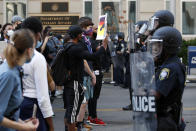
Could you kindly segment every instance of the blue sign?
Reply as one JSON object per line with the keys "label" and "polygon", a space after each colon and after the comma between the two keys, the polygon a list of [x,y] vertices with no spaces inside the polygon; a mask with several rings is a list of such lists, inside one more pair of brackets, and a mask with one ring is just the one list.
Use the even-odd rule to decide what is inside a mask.
{"label": "blue sign", "polygon": [[188,49],[188,60],[189,68],[196,68],[196,46],[189,46]]}

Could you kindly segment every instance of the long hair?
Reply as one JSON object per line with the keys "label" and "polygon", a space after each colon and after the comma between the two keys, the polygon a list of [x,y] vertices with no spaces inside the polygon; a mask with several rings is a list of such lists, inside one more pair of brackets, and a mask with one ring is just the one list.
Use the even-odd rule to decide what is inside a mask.
{"label": "long hair", "polygon": [[26,29],[22,29],[17,31],[13,34],[12,41],[11,43],[8,43],[8,45],[4,51],[4,54],[7,61],[8,65],[12,68],[18,64],[18,62],[24,54],[26,49],[31,48],[32,48],[35,41],[34,35],[33,34],[30,30]]}

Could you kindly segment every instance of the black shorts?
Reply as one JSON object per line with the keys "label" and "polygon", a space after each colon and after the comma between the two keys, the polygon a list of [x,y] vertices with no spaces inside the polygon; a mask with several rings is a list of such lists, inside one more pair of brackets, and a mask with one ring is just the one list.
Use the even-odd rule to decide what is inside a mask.
{"label": "black shorts", "polygon": [[79,112],[81,104],[84,98],[84,93],[82,87],[83,86],[76,81],[74,81],[70,84],[69,82],[69,85],[65,85],[64,90],[64,96],[66,112],[65,114],[65,118],[67,121],[67,123],[71,124],[76,122],[77,120],[77,116]]}

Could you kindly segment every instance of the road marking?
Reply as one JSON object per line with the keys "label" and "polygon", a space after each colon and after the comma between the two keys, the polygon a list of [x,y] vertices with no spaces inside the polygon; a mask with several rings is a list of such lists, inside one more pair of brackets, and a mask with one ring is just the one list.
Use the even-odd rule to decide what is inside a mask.
{"label": "road marking", "polygon": [[184,107],[183,110],[186,111],[196,111],[196,107]]}
{"label": "road marking", "polygon": [[[120,108],[114,108],[112,109],[97,109],[97,111],[104,112],[113,112],[124,111]],[[186,111],[196,111],[196,107],[184,107],[183,110]],[[57,108],[53,110],[56,112],[63,112],[66,110],[62,108]]]}

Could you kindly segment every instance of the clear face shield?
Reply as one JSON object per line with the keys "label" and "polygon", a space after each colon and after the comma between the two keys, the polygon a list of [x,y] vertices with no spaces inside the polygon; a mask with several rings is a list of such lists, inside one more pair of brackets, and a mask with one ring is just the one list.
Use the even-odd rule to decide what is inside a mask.
{"label": "clear face shield", "polygon": [[134,27],[135,31],[135,33],[138,33],[140,29],[139,30],[139,25],[135,25]]}
{"label": "clear face shield", "polygon": [[161,55],[163,48],[163,40],[161,39],[150,39],[148,42],[148,50],[152,55],[154,58],[159,56],[160,55]]}
{"label": "clear face shield", "polygon": [[146,34],[148,27],[149,26],[145,23],[144,23],[138,32],[137,34],[136,32],[136,36],[137,40],[136,38],[137,43],[142,44],[144,44],[144,40],[146,39],[147,35]]}
{"label": "clear face shield", "polygon": [[145,22],[140,29],[138,33],[141,34],[143,34],[144,35],[148,28],[148,26]]}
{"label": "clear face shield", "polygon": [[149,31],[153,31],[154,30],[158,27],[159,23],[158,19],[159,20],[160,19],[155,16],[154,15],[151,19],[150,17],[148,28]]}

